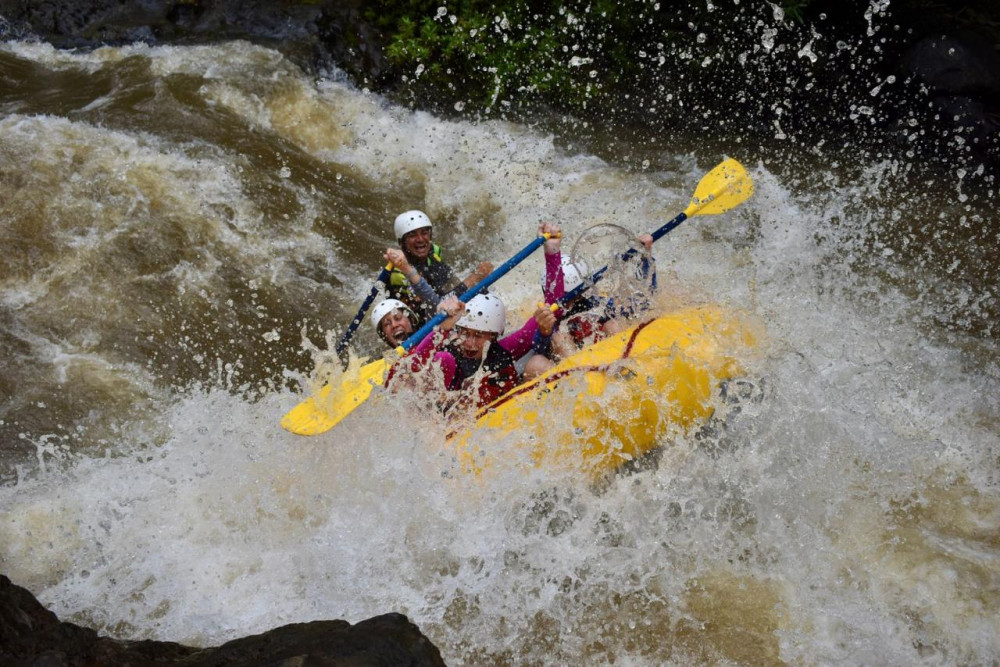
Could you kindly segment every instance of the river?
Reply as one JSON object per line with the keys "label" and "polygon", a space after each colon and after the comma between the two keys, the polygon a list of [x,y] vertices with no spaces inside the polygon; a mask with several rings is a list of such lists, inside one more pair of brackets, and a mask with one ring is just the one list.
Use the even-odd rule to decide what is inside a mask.
{"label": "river", "polygon": [[[275,50],[241,41],[204,46],[125,46],[67,52],[35,41],[0,43],[0,193],[0,567],[61,617],[124,639],[152,638],[208,646],[291,622],[403,612],[437,644],[448,664],[987,664],[1000,660],[1000,438],[995,198],[969,196],[964,169],[924,182],[897,158],[848,163],[841,156],[805,149],[765,160],[743,143],[666,136],[627,143],[612,128],[588,128],[589,142],[580,141],[573,124],[450,120],[401,108],[331,72],[309,76]],[[671,436],[657,466],[593,487],[560,472],[536,468],[477,478],[452,471],[441,426],[398,401],[374,400],[329,433],[305,439],[281,430],[280,417],[301,399],[311,372],[369,292],[398,212],[419,207],[433,217],[435,237],[461,272],[485,258],[499,264],[529,242],[543,219],[559,222],[570,240],[598,222],[649,232],[684,209],[700,177],[729,155],[745,164],[757,185],[754,197],[732,212],[689,220],[653,247],[663,281],[661,303],[714,303],[755,320],[763,335],[745,360],[756,393],[721,433]],[[534,256],[493,288],[514,305],[536,299],[542,259]],[[378,343],[366,321],[356,337],[357,350],[374,355]]]}

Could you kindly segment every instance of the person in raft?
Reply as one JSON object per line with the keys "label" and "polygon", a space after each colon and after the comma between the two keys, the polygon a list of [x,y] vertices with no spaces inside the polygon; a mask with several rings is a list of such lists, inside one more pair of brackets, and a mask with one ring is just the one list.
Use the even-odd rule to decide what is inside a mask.
{"label": "person in raft", "polygon": [[[629,299],[628,303],[617,306],[612,299],[602,305],[596,298],[583,294],[577,296],[556,311],[557,327],[550,337],[537,337],[533,344],[534,355],[529,359],[524,371],[524,379],[530,379],[543,373],[564,358],[587,346],[625,329],[624,320],[635,319],[650,309],[649,295],[656,291],[657,285],[655,262],[651,255],[652,235],[642,234],[636,237],[643,249],[636,277],[646,283],[649,294],[638,294]],[[584,262],[573,263],[569,256],[561,255],[558,238],[553,244],[560,268],[552,279],[547,271],[543,284],[543,292],[546,303],[555,303],[566,294],[581,285],[590,272]]]}
{"label": "person in raft", "polygon": [[481,262],[473,272],[459,283],[452,268],[444,259],[442,248],[433,242],[431,219],[423,212],[416,209],[399,214],[394,221],[394,232],[400,247],[387,249],[384,258],[393,264],[388,287],[388,296],[406,303],[418,317],[420,324],[433,316],[441,297],[451,293],[458,294],[473,287],[492,271],[493,267],[489,262]]}
{"label": "person in raft", "polygon": [[[373,326],[381,340],[390,348],[395,348],[402,344],[418,327],[418,318],[408,305],[396,299],[390,298],[380,301],[372,310],[371,319]],[[434,301],[436,307],[440,299]]]}
{"label": "person in raft", "polygon": [[[506,327],[506,309],[500,298],[493,294],[478,294],[465,304],[453,295],[447,295],[437,308],[448,315],[433,334],[428,336],[412,350],[409,356],[398,363],[416,375],[425,370],[441,375],[435,378],[447,392],[457,393],[442,403],[446,410],[458,406],[465,408],[485,406],[520,384],[521,380],[515,361],[530,352],[537,333],[544,339],[552,333],[556,323],[554,313],[548,307],[540,306],[521,328],[508,336],[502,337]],[[399,365],[390,370],[386,385],[390,387]]]}
{"label": "person in raft", "polygon": [[[372,310],[371,321],[379,337],[390,348],[398,347],[421,326],[420,320],[412,308],[399,299],[387,298],[378,303]],[[386,254],[386,259],[391,262],[407,276],[413,290],[423,301],[436,308],[442,300],[422,276],[412,268],[402,251],[395,249],[389,249]],[[554,282],[559,267],[558,258],[560,227],[552,223],[543,223],[539,228],[539,235],[546,233],[553,237],[544,244],[546,262],[545,270],[548,282]]]}

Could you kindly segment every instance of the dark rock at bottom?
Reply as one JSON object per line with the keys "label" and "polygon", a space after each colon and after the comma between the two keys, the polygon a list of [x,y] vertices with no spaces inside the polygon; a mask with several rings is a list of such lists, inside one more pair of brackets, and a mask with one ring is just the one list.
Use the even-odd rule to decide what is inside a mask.
{"label": "dark rock at bottom", "polygon": [[117,640],[100,636],[93,630],[61,621],[28,591],[12,583],[6,576],[0,575],[0,664],[13,666],[52,667],[94,665],[183,665],[193,667],[232,665],[317,666],[352,665],[420,666],[444,664],[437,648],[402,614],[388,614],[372,618],[353,625],[341,620],[311,622],[286,625],[261,634],[235,640],[218,647],[201,649],[170,642]]}

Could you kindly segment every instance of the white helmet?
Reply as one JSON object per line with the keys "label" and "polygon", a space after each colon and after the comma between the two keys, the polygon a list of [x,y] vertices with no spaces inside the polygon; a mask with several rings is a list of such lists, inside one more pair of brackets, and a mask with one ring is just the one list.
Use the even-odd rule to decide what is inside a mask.
{"label": "white helmet", "polygon": [[500,335],[504,332],[506,315],[504,303],[496,296],[488,294],[481,294],[474,297],[467,303],[465,312],[455,325],[476,331],[491,332]]}
{"label": "white helmet", "polygon": [[391,312],[397,309],[401,309],[415,325],[416,320],[415,316],[411,309],[402,301],[391,298],[380,301],[373,309],[371,315],[371,321],[379,335],[382,336],[381,322],[384,317]]}
{"label": "white helmet", "polygon": [[417,210],[412,210],[399,214],[396,218],[394,224],[394,230],[397,240],[401,240],[406,234],[415,230],[427,227],[432,229],[432,224],[430,219],[424,212]]}
{"label": "white helmet", "polygon": [[563,274],[564,288],[567,293],[583,283],[585,277],[590,275],[589,267],[581,259],[574,263],[569,255],[562,254],[561,259],[561,266]]}

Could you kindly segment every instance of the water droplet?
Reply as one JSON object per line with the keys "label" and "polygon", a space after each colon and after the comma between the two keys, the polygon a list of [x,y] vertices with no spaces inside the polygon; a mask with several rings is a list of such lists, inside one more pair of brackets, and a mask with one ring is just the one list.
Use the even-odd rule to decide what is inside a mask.
{"label": "water droplet", "polygon": [[761,40],[761,42],[765,50],[769,51],[773,49],[776,41],[774,39],[777,34],[777,29],[766,28],[763,33]]}

